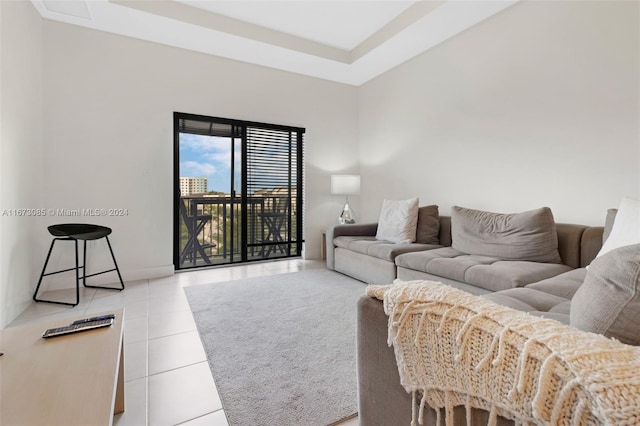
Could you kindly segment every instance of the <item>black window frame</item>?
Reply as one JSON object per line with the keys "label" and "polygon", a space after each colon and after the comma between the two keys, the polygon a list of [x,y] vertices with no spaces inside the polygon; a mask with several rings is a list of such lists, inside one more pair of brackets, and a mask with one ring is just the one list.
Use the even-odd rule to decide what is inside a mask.
{"label": "black window frame", "polygon": [[[304,241],[304,138],[306,128],[253,121],[241,120],[187,113],[179,112],[173,112],[174,145],[173,162],[174,167],[173,210],[173,262],[176,270],[184,270],[212,266],[207,264],[203,265],[187,266],[181,265],[180,258],[180,189],[180,133],[206,134],[194,132],[184,132],[180,125],[181,120],[200,121],[232,126],[234,135],[238,128],[239,132],[237,136],[241,138],[242,156],[241,172],[242,180],[242,191],[241,228],[242,232],[241,241],[241,253],[240,260],[221,264],[226,265],[274,259],[270,258],[261,259],[257,258],[249,259],[247,253],[248,246],[247,237],[247,175],[247,129],[260,129],[287,132],[295,135],[295,140],[289,143],[295,143],[296,157],[296,165],[295,206],[290,206],[296,210],[296,228],[295,235],[291,235],[291,222],[288,226],[289,246],[295,245],[295,251],[289,250],[288,254],[277,258],[301,257]],[[291,193],[291,185],[288,192]]]}

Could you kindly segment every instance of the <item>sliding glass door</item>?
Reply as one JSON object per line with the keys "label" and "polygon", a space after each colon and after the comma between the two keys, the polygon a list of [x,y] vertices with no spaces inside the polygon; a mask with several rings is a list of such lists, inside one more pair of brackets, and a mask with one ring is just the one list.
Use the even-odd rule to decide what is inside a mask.
{"label": "sliding glass door", "polygon": [[179,113],[174,113],[174,263],[177,269],[295,256],[300,256],[302,248],[302,197],[297,195],[302,194],[302,148],[304,129]]}

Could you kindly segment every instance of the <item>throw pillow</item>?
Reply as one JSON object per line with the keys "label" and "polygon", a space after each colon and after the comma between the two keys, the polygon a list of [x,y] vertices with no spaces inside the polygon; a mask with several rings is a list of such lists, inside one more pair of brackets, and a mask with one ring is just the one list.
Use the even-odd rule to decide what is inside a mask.
{"label": "throw pillow", "polygon": [[611,231],[597,256],[597,258],[616,248],[636,244],[640,244],[640,200],[633,199],[629,197],[625,197],[622,201],[620,206],[616,214]]}
{"label": "throw pillow", "polygon": [[640,318],[640,243],[615,249],[595,259],[591,264],[583,283],[572,298],[570,313],[570,325],[585,331],[603,334],[608,337],[613,337],[626,344],[635,345],[640,345],[640,327],[638,327],[638,318]]}
{"label": "throw pillow", "polygon": [[440,244],[439,237],[440,225],[438,205],[427,206],[419,207],[416,236],[415,242],[422,244],[433,244],[437,245]]}
{"label": "throw pillow", "polygon": [[561,263],[558,247],[558,241],[555,223],[551,210],[547,207],[525,212],[513,214],[501,214],[453,206],[451,218],[452,236],[452,247],[461,252],[470,254],[487,256],[505,260],[516,260],[549,263]]}
{"label": "throw pillow", "polygon": [[416,232],[418,217],[418,197],[406,200],[384,200],[382,206],[377,228],[376,239],[388,241],[395,243],[407,243],[414,242],[416,238]]}

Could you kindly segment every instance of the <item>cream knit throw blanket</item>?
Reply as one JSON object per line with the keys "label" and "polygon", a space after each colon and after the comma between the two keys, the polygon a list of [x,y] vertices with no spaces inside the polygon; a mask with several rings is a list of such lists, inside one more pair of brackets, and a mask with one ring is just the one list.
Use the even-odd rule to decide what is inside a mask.
{"label": "cream knit throw blanket", "polygon": [[424,281],[396,282],[393,286],[368,286],[366,294],[384,301],[384,308],[389,318],[388,343],[394,347],[402,385],[414,397],[412,426],[422,423],[425,404],[437,410],[439,425],[443,412],[447,426],[453,425],[453,406],[466,406],[468,423],[472,407],[490,411],[490,425],[494,425],[498,415],[513,420],[518,425],[640,425],[640,348],[629,346],[603,336],[580,331],[552,320],[537,317],[505,307],[439,283]]}

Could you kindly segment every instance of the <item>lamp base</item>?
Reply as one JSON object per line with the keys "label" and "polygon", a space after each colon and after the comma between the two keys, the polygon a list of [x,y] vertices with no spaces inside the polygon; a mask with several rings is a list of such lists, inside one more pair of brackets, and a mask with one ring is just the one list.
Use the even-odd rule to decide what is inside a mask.
{"label": "lamp base", "polygon": [[339,217],[339,224],[351,224],[355,223],[355,221],[352,212],[348,203],[349,202],[347,202],[344,207],[340,216]]}

